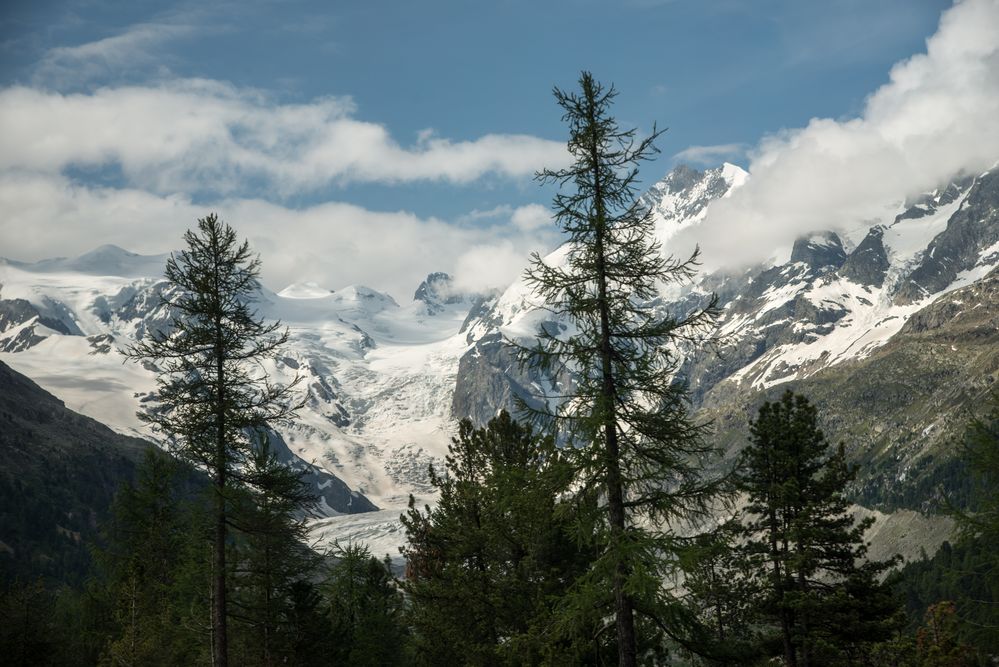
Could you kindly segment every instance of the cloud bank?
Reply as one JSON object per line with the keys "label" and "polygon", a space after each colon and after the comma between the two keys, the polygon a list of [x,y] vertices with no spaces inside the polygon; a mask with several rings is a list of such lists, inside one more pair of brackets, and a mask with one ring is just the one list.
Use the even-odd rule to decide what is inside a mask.
{"label": "cloud bank", "polygon": [[[208,31],[197,15],[182,14],[158,23],[141,23],[94,42],[51,49],[33,68],[33,84],[0,88],[0,256],[27,261],[56,256],[75,256],[107,242],[149,255],[175,249],[196,219],[215,210],[262,254],[264,283],[277,291],[292,282],[312,281],[333,289],[356,282],[389,292],[405,303],[428,272],[442,270],[454,274],[460,288],[477,290],[504,285],[517,277],[530,253],[556,243],[548,214],[540,205],[508,206],[447,221],[400,211],[374,211],[335,200],[304,207],[288,206],[288,199],[305,194],[308,201],[320,200],[338,186],[368,184],[433,183],[456,186],[497,179],[524,180],[544,166],[558,166],[568,161],[564,143],[518,134],[489,134],[465,140],[448,139],[426,129],[407,146],[396,140],[385,126],[361,119],[350,97],[327,97],[296,104],[277,101],[268,93],[215,80],[175,77],[162,65],[163,45]],[[93,86],[94,81],[118,80],[144,72],[148,79],[140,83]]]}
{"label": "cloud bank", "polygon": [[701,246],[706,269],[766,260],[777,247],[790,245],[794,239],[809,232],[826,229],[848,231],[866,221],[880,219],[888,221],[903,197],[936,188],[960,173],[979,173],[999,161],[999,0],[963,0],[942,14],[937,32],[927,40],[925,52],[898,63],[891,69],[889,81],[869,96],[859,117],[845,120],[813,119],[805,128],[783,131],[764,139],[751,154],[749,182],[730,197],[713,204],[704,223],[674,238],[669,249],[681,255],[696,243]]}
{"label": "cloud bank", "polygon": [[411,146],[400,145],[382,125],[357,119],[351,99],[329,97],[302,104],[275,104],[264,94],[215,81],[182,79],[151,86],[105,87],[90,93],[66,94],[19,85],[0,92],[0,169],[18,169],[57,174],[69,168],[119,168],[129,184],[159,193],[208,191],[231,195],[262,186],[281,197],[333,185],[356,182],[392,183],[430,181],[466,184],[490,174],[513,178],[530,177],[541,165],[556,166],[566,162],[565,144],[528,135],[488,134],[472,140],[454,141],[425,130]]}
{"label": "cloud bank", "polygon": [[512,208],[494,217],[489,225],[460,226],[435,218],[422,218],[407,212],[377,212],[337,201],[304,208],[291,208],[259,199],[222,199],[210,205],[195,204],[187,195],[161,195],[137,189],[84,187],[62,177],[43,174],[0,174],[0,200],[5,214],[0,219],[0,239],[4,239],[1,255],[16,259],[74,256],[109,241],[138,253],[155,254],[179,248],[184,230],[195,226],[196,219],[216,210],[262,256],[262,279],[267,286],[278,291],[292,282],[311,281],[336,290],[348,284],[362,284],[387,291],[401,303],[407,302],[422,279],[431,271],[442,270],[454,274],[460,288],[477,290],[509,284],[522,270],[531,251],[553,244],[554,226],[518,232],[514,220],[538,215],[534,206]]}

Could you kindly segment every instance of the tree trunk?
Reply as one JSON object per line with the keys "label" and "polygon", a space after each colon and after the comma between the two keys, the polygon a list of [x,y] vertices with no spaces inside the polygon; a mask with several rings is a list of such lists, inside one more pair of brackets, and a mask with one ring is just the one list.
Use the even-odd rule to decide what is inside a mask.
{"label": "tree trunk", "polygon": [[[801,628],[802,639],[801,640],[801,667],[810,667],[808,627],[808,616],[804,609],[799,609],[799,621]],[[799,569],[798,576],[798,587],[803,599],[807,606],[807,582],[805,578],[803,570]]]}
{"label": "tree trunk", "polygon": [[[598,281],[598,299],[600,320],[602,379],[601,405],[604,424],[607,471],[607,495],[612,549],[619,549],[625,538],[626,516],[624,501],[624,487],[620,466],[620,452],[615,410],[615,386],[613,373],[611,336],[609,319],[604,240],[606,217],[599,171],[600,155],[596,132],[591,132],[590,152],[592,161],[595,210],[597,221],[596,250]],[[637,663],[637,643],[635,631],[633,601],[624,589],[630,569],[618,550],[616,555],[613,582],[619,663],[623,667],[634,667]],[[591,129],[596,127],[592,90],[586,89],[588,119]]]}
{"label": "tree trunk", "polygon": [[[225,380],[223,328],[221,318],[221,304],[217,304],[214,318],[216,367],[216,450],[215,455],[216,479],[216,511],[214,569],[214,600],[213,619],[215,639],[214,648],[216,667],[228,667],[226,576],[226,544],[227,532],[225,498],[227,479]],[[217,234],[213,232],[211,239],[214,265],[214,296],[221,301],[221,288],[218,263],[221,252]]]}
{"label": "tree trunk", "polygon": [[219,667],[228,667],[226,582],[226,556],[225,552],[227,535],[224,494],[226,481],[224,468],[217,471],[216,480],[216,516],[213,573],[213,602],[214,666]]}
{"label": "tree trunk", "polygon": [[783,577],[780,565],[780,553],[778,545],[778,531],[776,515],[771,511],[769,515],[770,531],[770,545],[775,594],[779,606],[782,636],[785,656],[785,664],[789,667],[797,667],[797,658],[791,635],[792,625],[784,601],[785,594]]}

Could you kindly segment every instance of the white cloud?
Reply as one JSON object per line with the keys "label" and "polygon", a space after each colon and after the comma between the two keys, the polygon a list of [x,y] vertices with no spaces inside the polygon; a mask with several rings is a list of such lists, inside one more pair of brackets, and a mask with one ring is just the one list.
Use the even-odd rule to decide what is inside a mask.
{"label": "white cloud", "polygon": [[277,291],[292,282],[310,281],[335,289],[355,282],[390,292],[400,303],[409,299],[422,279],[431,271],[445,271],[453,274],[463,290],[505,286],[517,276],[531,251],[549,249],[553,240],[547,230],[523,230],[510,221],[522,208],[494,217],[494,225],[460,226],[435,218],[422,218],[406,212],[378,212],[335,201],[298,210],[256,199],[225,199],[198,205],[185,195],[159,195],[136,189],[117,189],[80,186],[59,175],[0,173],[0,235],[3,257],[28,261],[55,256],[75,256],[107,242],[144,254],[162,253],[180,247],[183,231],[194,226],[196,219],[214,210],[261,254],[264,283]]}
{"label": "white cloud", "polygon": [[56,47],[48,51],[34,69],[34,80],[41,85],[59,88],[79,86],[83,82],[140,68],[159,65],[164,57],[155,49],[167,42],[205,32],[204,28],[188,23],[142,23],[131,26],[119,34],[75,46]]}
{"label": "white cloud", "polygon": [[704,223],[672,240],[672,249],[680,255],[697,242],[701,245],[706,267],[763,260],[778,246],[789,244],[795,237],[821,229],[848,230],[865,221],[885,216],[886,207],[910,194],[931,190],[962,172],[976,173],[994,165],[999,155],[999,0],[965,0],[943,13],[937,33],[927,40],[927,50],[893,66],[889,81],[868,98],[859,117],[847,120],[813,119],[805,128],[781,132],[762,141],[752,154],[749,182],[730,197],[713,204]]}
{"label": "white cloud", "polygon": [[697,145],[691,146],[677,153],[673,157],[679,161],[705,165],[716,165],[718,161],[726,158],[738,156],[745,154],[747,146],[741,143],[731,143],[712,145]]}
{"label": "white cloud", "polygon": [[462,291],[481,291],[499,286],[505,287],[519,277],[528,266],[530,251],[538,248],[528,249],[509,240],[504,240],[491,244],[476,244],[464,250],[457,260],[453,273],[455,289]]}
{"label": "white cloud", "polygon": [[312,191],[334,183],[359,182],[399,183],[426,180],[465,184],[491,174],[514,178],[528,177],[543,166],[557,167],[567,161],[564,144],[527,135],[489,134],[470,141],[453,141],[424,131],[413,146],[400,146],[384,126],[354,118],[354,104],[347,98],[321,98],[305,104],[274,104],[266,95],[216,81],[172,80],[155,86],[126,86],[102,88],[90,93],[65,94],[19,86],[0,90],[0,168],[59,173],[70,167],[119,167],[130,185],[159,193],[184,192],[236,194],[263,183],[269,192],[284,195]]}
{"label": "white cloud", "polygon": [[512,212],[511,221],[516,227],[525,232],[531,232],[549,227],[553,225],[551,212],[546,207],[536,204],[519,207]]}

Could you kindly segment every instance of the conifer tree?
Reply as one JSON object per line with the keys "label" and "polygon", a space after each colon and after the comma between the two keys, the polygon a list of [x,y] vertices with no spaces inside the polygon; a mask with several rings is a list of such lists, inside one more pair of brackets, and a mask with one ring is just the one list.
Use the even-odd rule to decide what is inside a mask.
{"label": "conifer tree", "polygon": [[334,664],[347,664],[359,667],[402,664],[406,630],[404,625],[402,593],[392,575],[388,558],[383,561],[373,557],[366,546],[354,544],[343,546],[336,544],[331,554],[333,564],[324,585],[331,625],[329,660]]}
{"label": "conifer tree", "polygon": [[172,288],[164,291],[164,300],[173,316],[170,329],[153,332],[127,351],[132,360],[150,361],[158,367],[157,394],[158,405],[139,414],[167,437],[178,455],[208,472],[214,489],[214,510],[212,612],[213,666],[228,667],[227,541],[231,490],[246,483],[242,475],[257,431],[289,417],[295,409],[288,386],[273,386],[261,368],[260,361],[275,355],[289,336],[279,323],[264,323],[251,305],[258,291],[260,262],[245,242],[239,243],[234,230],[213,214],[198,220],[198,228],[183,235],[188,248],[168,258],[165,275]]}
{"label": "conifer tree", "polygon": [[[579,641],[549,645],[553,601],[564,594],[567,583],[581,574],[590,554],[579,548],[569,531],[569,517],[575,509],[563,505],[559,497],[571,474],[552,438],[541,438],[503,412],[482,429],[476,429],[467,419],[460,424],[458,437],[451,444],[443,473],[431,469],[431,481],[441,494],[435,508],[418,509],[411,498],[410,511],[402,517],[407,534],[407,576],[404,585],[409,597],[416,658],[426,664],[537,664],[547,652],[568,663],[591,649],[586,630],[576,634]],[[599,624],[599,613],[589,620]]]}
{"label": "conifer tree", "polygon": [[189,518],[181,508],[176,463],[161,452],[148,450],[138,470],[135,484],[123,487],[116,496],[105,534],[106,545],[96,552],[103,594],[110,600],[113,628],[112,635],[103,652],[102,663],[110,665],[131,664],[183,664],[192,658],[193,652],[173,654],[173,649],[184,644],[194,644],[190,636],[179,637],[182,616],[188,606],[187,601],[178,602],[188,591],[179,591],[177,575],[182,566],[189,529]]}
{"label": "conifer tree", "polygon": [[730,521],[720,525],[716,530],[697,536],[682,556],[683,586],[687,594],[687,602],[694,610],[701,624],[698,652],[707,664],[731,666],[748,664],[760,654],[757,630],[760,624],[755,602],[763,593],[750,563],[740,555],[738,522]]}
{"label": "conifer tree", "polygon": [[563,607],[567,614],[606,608],[615,618],[619,664],[635,665],[638,657],[635,612],[649,625],[645,638],[680,634],[677,597],[662,584],[675,568],[678,536],[671,526],[701,515],[716,489],[701,476],[701,459],[711,451],[689,414],[685,386],[675,379],[679,364],[677,342],[698,336],[713,317],[714,299],[706,309],[677,315],[653,304],[663,284],[689,281],[696,267],[696,254],[685,261],[665,256],[654,234],[653,213],[637,200],[637,165],[655,154],[654,141],[662,134],[655,130],[640,140],[634,130],[621,130],[609,112],[616,93],[582,73],[579,93],[553,91],[569,129],[568,150],[574,161],[567,169],[541,171],[539,180],[559,186],[553,205],[555,220],[567,236],[565,263],[549,266],[536,255],[526,277],[535,294],[555,318],[567,321],[569,333],[559,333],[556,326],[541,329],[537,346],[523,350],[525,363],[535,372],[552,377],[571,374],[575,383],[565,395],[544,397],[554,410],[533,412],[533,417],[558,433],[573,453],[576,488],[598,490],[603,499],[593,544],[600,553]]}
{"label": "conifer tree", "polygon": [[993,393],[990,400],[990,410],[986,415],[971,420],[964,435],[962,454],[972,474],[973,488],[971,506],[968,510],[956,512],[961,537],[968,541],[979,541],[993,555],[991,584],[999,590],[999,494],[995,493],[999,485],[999,393]]}
{"label": "conifer tree", "polygon": [[849,655],[851,650],[888,639],[898,606],[886,584],[880,582],[881,575],[895,563],[866,561],[867,546],[862,537],[874,519],[854,520],[844,493],[856,470],[846,464],[843,446],[832,451],[817,423],[817,411],[805,398],[788,391],[776,403],[766,402],[750,425],[750,444],[742,451],[738,484],[748,497],[744,528],[746,558],[764,578],[766,596],[760,611],[777,622],[784,663],[790,667],[831,664]]}
{"label": "conifer tree", "polygon": [[301,479],[302,474],[279,462],[266,436],[261,435],[258,446],[251,454],[242,475],[246,484],[234,494],[231,523],[238,530],[233,550],[236,559],[233,586],[233,606],[238,612],[246,656],[240,664],[270,666],[284,663],[294,652],[294,606],[293,588],[296,583],[306,579],[318,569],[319,558],[307,545],[306,509],[314,504],[315,498]]}

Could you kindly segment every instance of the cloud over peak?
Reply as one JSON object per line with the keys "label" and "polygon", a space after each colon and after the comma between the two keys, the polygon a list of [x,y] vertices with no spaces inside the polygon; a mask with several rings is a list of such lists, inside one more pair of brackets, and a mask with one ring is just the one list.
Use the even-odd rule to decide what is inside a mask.
{"label": "cloud over peak", "polygon": [[779,132],[766,138],[751,152],[750,181],[734,194],[712,206],[704,223],[675,238],[672,249],[680,253],[699,242],[707,268],[765,260],[777,246],[788,245],[798,236],[826,228],[844,232],[866,221],[892,216],[891,205],[912,194],[934,189],[962,172],[973,173],[987,169],[999,160],[999,21],[999,0],[963,0],[942,14],[937,32],[927,40],[926,53],[915,55],[893,66],[888,82],[869,96],[859,117],[844,120],[814,119],[804,128]]}

